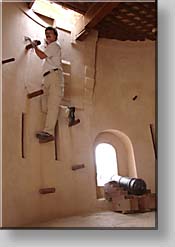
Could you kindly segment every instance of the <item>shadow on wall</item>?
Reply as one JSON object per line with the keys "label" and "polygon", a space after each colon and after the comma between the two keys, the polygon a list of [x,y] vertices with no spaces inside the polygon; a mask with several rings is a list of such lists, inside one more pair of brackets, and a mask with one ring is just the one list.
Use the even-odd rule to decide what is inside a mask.
{"label": "shadow on wall", "polygon": [[[126,176],[133,177],[137,178],[137,172],[134,153],[133,147],[131,141],[127,135],[120,131],[111,129],[109,129],[99,133],[96,138],[94,144],[94,150],[96,150],[96,147],[101,143],[106,143],[111,144],[114,148],[117,154],[117,158],[118,174],[121,176]],[[95,154],[94,152],[94,156],[95,158]]]}

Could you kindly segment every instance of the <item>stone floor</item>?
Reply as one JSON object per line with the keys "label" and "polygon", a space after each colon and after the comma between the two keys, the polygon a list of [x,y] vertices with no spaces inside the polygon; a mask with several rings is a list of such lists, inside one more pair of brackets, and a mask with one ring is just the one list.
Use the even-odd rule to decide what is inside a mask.
{"label": "stone floor", "polygon": [[45,227],[49,228],[56,227],[64,227],[64,228],[68,227],[75,228],[73,227],[82,228],[84,227],[89,228],[93,228],[95,227],[100,228],[104,227],[129,228],[136,228],[134,227],[143,228],[153,228],[156,226],[155,223],[155,212],[150,212],[135,214],[122,214],[110,211],[104,211],[102,212],[93,213],[89,214],[85,214],[80,216],[75,216],[64,218],[59,219],[55,219],[51,221],[31,226],[32,227]]}

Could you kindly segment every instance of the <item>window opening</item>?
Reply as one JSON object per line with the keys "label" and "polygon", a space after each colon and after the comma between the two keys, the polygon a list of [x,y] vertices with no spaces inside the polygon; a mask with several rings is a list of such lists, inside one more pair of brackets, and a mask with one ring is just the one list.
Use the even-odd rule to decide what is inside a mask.
{"label": "window opening", "polygon": [[118,175],[117,158],[117,154],[115,148],[111,145],[106,143],[102,143],[98,145],[95,150],[96,167],[97,179],[97,186],[105,186],[103,185],[111,180],[112,180],[113,176]]}
{"label": "window opening", "polygon": [[36,13],[46,16],[55,20],[55,25],[56,27],[70,31],[72,31],[73,25],[75,24],[76,20],[80,18],[82,15],[74,11],[64,7],[51,1],[47,0],[35,0],[34,4],[32,6],[32,10]]}

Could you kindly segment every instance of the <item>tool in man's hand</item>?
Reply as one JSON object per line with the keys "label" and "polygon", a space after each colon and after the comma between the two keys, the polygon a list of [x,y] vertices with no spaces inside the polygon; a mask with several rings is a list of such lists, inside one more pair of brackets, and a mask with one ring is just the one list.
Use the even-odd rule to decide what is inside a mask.
{"label": "tool in man's hand", "polygon": [[24,38],[25,41],[29,41],[31,43],[24,48],[27,50],[28,50],[32,48],[34,48],[42,43],[38,40],[36,40],[32,41],[31,38],[27,37],[26,35]]}

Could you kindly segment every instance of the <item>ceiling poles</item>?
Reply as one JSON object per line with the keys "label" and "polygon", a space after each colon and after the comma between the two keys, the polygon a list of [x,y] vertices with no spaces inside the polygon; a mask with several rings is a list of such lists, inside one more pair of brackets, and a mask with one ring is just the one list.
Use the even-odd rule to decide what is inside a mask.
{"label": "ceiling poles", "polygon": [[95,28],[96,25],[107,15],[115,8],[119,5],[119,2],[97,2],[90,6],[90,7],[85,14],[80,20],[79,26],[81,27],[79,31],[75,34],[76,40],[84,40],[91,29]]}

